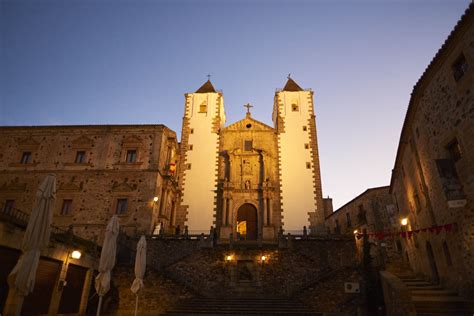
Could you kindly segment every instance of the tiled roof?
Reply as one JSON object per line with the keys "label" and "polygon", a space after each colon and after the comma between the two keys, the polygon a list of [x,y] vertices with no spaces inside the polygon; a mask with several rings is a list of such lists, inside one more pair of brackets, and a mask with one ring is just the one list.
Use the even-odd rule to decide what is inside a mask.
{"label": "tiled roof", "polygon": [[293,79],[289,78],[286,84],[283,89],[283,91],[303,91],[303,90]]}
{"label": "tiled roof", "polygon": [[211,82],[209,81],[211,80],[207,80],[195,93],[216,93],[216,91]]}

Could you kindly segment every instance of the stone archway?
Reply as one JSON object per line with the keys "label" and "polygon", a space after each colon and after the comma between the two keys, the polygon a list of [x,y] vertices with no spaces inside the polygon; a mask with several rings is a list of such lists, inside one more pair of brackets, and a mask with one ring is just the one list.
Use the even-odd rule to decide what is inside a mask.
{"label": "stone archway", "polygon": [[258,231],[257,210],[253,205],[249,203],[245,203],[240,206],[237,212],[237,232],[240,233],[241,238],[249,240],[256,240],[258,235]]}

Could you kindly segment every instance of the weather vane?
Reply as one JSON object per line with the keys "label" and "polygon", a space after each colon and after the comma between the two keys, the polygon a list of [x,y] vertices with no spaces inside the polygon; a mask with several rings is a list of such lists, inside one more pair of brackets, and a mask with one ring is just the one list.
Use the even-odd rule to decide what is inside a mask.
{"label": "weather vane", "polygon": [[249,103],[248,103],[245,105],[243,106],[247,108],[247,114],[250,114],[250,108],[254,107]]}
{"label": "weather vane", "polygon": [[209,74],[207,75],[208,79],[209,80],[210,80],[211,74]]}
{"label": "weather vane", "polygon": [[291,79],[291,73],[289,73],[287,77],[287,79]]}

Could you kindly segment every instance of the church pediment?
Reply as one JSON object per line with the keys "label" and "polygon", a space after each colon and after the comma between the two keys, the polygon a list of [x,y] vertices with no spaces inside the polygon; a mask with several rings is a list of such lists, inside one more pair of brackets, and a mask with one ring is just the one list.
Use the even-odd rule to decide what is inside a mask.
{"label": "church pediment", "polygon": [[247,117],[228,126],[228,127],[224,128],[224,132],[226,130],[240,130],[238,131],[247,130],[254,130],[267,131],[271,131],[275,130],[271,127],[250,117],[251,116],[247,116]]}

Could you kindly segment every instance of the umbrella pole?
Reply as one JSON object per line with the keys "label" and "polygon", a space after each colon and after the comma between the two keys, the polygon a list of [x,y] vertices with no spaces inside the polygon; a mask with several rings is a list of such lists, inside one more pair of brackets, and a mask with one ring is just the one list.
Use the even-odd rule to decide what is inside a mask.
{"label": "umbrella pole", "polygon": [[98,305],[97,314],[95,315],[100,316],[101,309],[102,303],[102,298],[104,297],[100,296],[99,297],[99,301]]}
{"label": "umbrella pole", "polygon": [[135,316],[137,316],[138,308],[138,295],[136,295],[136,299],[135,310]]}

